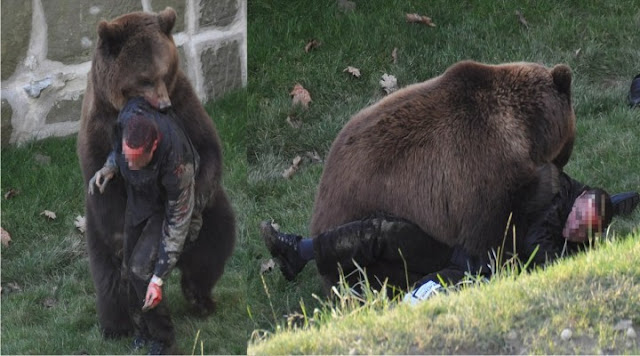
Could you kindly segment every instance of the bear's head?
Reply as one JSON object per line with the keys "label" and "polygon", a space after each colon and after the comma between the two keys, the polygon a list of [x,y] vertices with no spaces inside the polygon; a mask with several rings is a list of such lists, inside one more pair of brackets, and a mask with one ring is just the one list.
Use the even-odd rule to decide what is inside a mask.
{"label": "bear's head", "polygon": [[467,112],[477,114],[478,107],[498,117],[512,117],[512,124],[503,118],[499,126],[504,130],[514,130],[525,132],[530,146],[532,159],[536,162],[545,162],[552,161],[559,167],[563,167],[567,162],[571,153],[576,133],[576,117],[572,106],[571,89],[572,77],[571,70],[567,65],[559,64],[551,68],[535,63],[523,62],[489,65],[471,61],[462,61],[449,68],[443,76],[453,92],[466,94],[456,96],[456,104],[468,105]]}
{"label": "bear's head", "polygon": [[99,36],[95,58],[94,76],[99,76],[102,83],[106,83],[105,88],[93,88],[97,91],[102,91],[113,107],[119,111],[123,108],[128,99],[135,97],[144,97],[155,109],[166,110],[171,106],[170,95],[174,88],[178,72],[178,53],[171,34],[176,18],[176,12],[169,7],[157,14],[141,12],[136,12],[123,15],[109,22],[102,20],[97,27]]}

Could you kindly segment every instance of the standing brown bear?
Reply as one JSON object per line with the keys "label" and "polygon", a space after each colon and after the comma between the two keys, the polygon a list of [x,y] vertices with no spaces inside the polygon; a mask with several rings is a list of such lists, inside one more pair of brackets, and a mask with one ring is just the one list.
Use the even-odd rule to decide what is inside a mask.
{"label": "standing brown bear", "polygon": [[[330,150],[316,197],[311,226],[313,236],[345,223],[363,218],[377,212],[383,212],[415,222],[425,233],[450,246],[461,246],[471,255],[484,254],[490,248],[499,246],[511,211],[518,208],[517,203],[530,199],[537,187],[536,168],[551,161],[560,168],[565,165],[571,153],[575,134],[575,119],[571,99],[571,72],[567,66],[558,65],[550,69],[531,63],[515,63],[499,65],[487,65],[465,60],[452,66],[441,76],[404,88],[356,114],[339,133]],[[334,282],[334,276],[325,276],[326,282]]]}
{"label": "standing brown bear", "polygon": [[[183,293],[199,314],[207,315],[216,307],[211,297],[211,290],[222,274],[226,261],[231,254],[235,243],[235,218],[226,194],[221,185],[222,157],[220,141],[213,125],[182,70],[178,67],[178,54],[171,33],[176,17],[175,10],[168,8],[156,14],[139,12],[123,15],[109,22],[101,21],[98,27],[98,40],[84,98],[77,150],[84,179],[86,192],[90,178],[102,167],[110,151],[118,113],[130,98],[143,97],[157,110],[171,110],[191,140],[200,157],[200,170],[195,179],[195,196],[209,200],[202,214],[203,224],[197,239],[191,248],[183,252],[177,265],[181,271],[181,285]],[[123,230],[126,195],[122,178],[115,178],[106,188],[104,194],[85,195],[86,209],[86,232],[91,272],[96,290],[99,322],[104,335],[110,337],[126,335],[132,331],[132,324],[127,310],[126,289],[121,287],[121,265],[123,242]]]}

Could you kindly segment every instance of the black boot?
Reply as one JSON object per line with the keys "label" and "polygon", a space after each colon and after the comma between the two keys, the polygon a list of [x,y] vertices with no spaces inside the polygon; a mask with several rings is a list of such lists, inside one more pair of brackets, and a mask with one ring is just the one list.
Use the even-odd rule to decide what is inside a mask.
{"label": "black boot", "polygon": [[141,334],[137,334],[134,338],[131,344],[131,347],[133,351],[138,351],[145,347],[149,342],[149,337]]}
{"label": "black boot", "polygon": [[630,90],[628,96],[629,105],[633,108],[636,107],[640,107],[640,74],[638,74],[633,80],[631,84]]}
{"label": "black boot", "polygon": [[153,339],[149,342],[149,346],[148,355],[166,355],[175,354],[178,352],[175,348],[175,344],[170,345],[165,342]]}
{"label": "black boot", "polygon": [[[611,200],[613,208],[613,215],[622,215],[622,216],[631,214],[640,202],[640,195],[636,192],[626,192],[622,193],[611,195]],[[639,91],[640,89],[640,79],[639,81]]]}
{"label": "black boot", "polygon": [[263,221],[260,225],[261,235],[268,249],[273,257],[279,261],[280,268],[284,276],[287,280],[292,281],[301,270],[303,269],[307,262],[300,255],[298,251],[298,243],[303,237],[291,234],[278,233],[268,221]]}

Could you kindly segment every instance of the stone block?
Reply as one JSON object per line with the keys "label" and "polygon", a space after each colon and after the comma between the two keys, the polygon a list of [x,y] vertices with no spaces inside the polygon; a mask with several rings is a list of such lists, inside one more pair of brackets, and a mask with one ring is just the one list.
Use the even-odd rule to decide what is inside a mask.
{"label": "stone block", "polygon": [[233,23],[237,14],[240,9],[240,0],[199,0],[199,26],[202,27],[214,26],[219,27],[224,27]]}
{"label": "stone block", "polygon": [[97,25],[100,20],[111,20],[120,15],[135,11],[142,11],[142,6],[140,0],[96,0],[88,1],[76,0],[54,1],[46,0],[42,2],[48,28],[48,58],[68,64],[74,64],[89,61],[97,40]]}
{"label": "stone block", "polygon": [[195,78],[195,74],[194,73],[193,68],[191,68],[190,64],[187,60],[187,58],[184,47],[180,46],[178,49],[179,62],[179,66],[187,76],[191,83],[194,83]]}
{"label": "stone block", "polygon": [[1,79],[4,80],[10,77],[14,72],[17,66],[26,56],[30,38],[32,23],[32,1],[18,0],[2,0],[1,5],[1,34],[2,38],[1,45]]}
{"label": "stone block", "polygon": [[205,49],[201,53],[201,59],[203,75],[203,82],[205,94],[208,99],[216,98],[233,89],[242,87],[242,63],[240,55],[240,42],[236,40],[232,41],[226,41],[221,43],[217,46]]}
{"label": "stone block", "polygon": [[83,95],[81,95],[75,99],[67,99],[61,100],[55,103],[50,110],[47,115],[45,123],[48,124],[71,121],[79,121],[81,114]]}
{"label": "stone block", "polygon": [[158,12],[163,10],[167,7],[172,7],[177,13],[176,22],[174,26],[173,33],[183,32],[185,29],[186,3],[186,0],[151,0],[151,7],[153,12]]}
{"label": "stone block", "polygon": [[1,128],[0,126],[1,135],[0,139],[2,147],[5,147],[9,145],[9,143],[13,129],[12,124],[12,120],[11,122],[13,112],[11,106],[7,100],[3,99],[1,102]]}

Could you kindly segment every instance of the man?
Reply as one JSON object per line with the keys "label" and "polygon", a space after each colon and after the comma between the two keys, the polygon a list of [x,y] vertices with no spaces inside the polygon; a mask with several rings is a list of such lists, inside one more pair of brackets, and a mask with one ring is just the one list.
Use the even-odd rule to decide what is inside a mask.
{"label": "man", "polygon": [[125,214],[123,272],[128,283],[130,312],[136,331],[133,347],[137,350],[150,343],[149,354],[159,354],[174,351],[175,334],[166,303],[162,301],[162,285],[175,266],[186,243],[196,238],[202,223],[201,215],[202,207],[194,200],[194,179],[198,170],[199,156],[183,130],[171,116],[156,112],[143,98],[136,98],[129,101],[120,113],[115,134],[114,149],[103,166],[89,182],[89,193],[94,194],[94,184],[102,194],[106,185],[117,173],[124,179],[127,192],[127,205]]}
{"label": "man", "polygon": [[[415,289],[406,295],[405,300],[413,303],[428,298],[441,288],[441,281],[453,284],[461,280],[467,272],[488,277],[492,274],[489,256],[472,256],[457,247],[450,247],[437,241],[409,221],[380,213],[361,220],[348,223],[321,234],[312,239],[304,239],[300,236],[276,232],[268,221],[261,224],[261,234],[272,256],[277,259],[285,278],[292,281],[310,259],[315,259],[319,273],[324,276],[333,276],[336,281],[340,265],[345,275],[354,270],[357,264],[366,269],[369,279],[387,280],[390,285],[407,288],[415,284]],[[552,189],[542,189],[523,205],[522,211],[513,213],[517,231],[514,247],[512,236],[506,236],[504,250],[511,254],[517,254],[521,261],[526,262],[531,258],[534,265],[541,265],[565,254],[580,251],[594,234],[604,232],[614,215],[622,215],[630,213],[640,201],[638,193],[633,192],[616,195],[612,200],[606,192],[600,189],[592,189],[572,179],[550,165],[539,170],[542,184],[547,185]]]}

